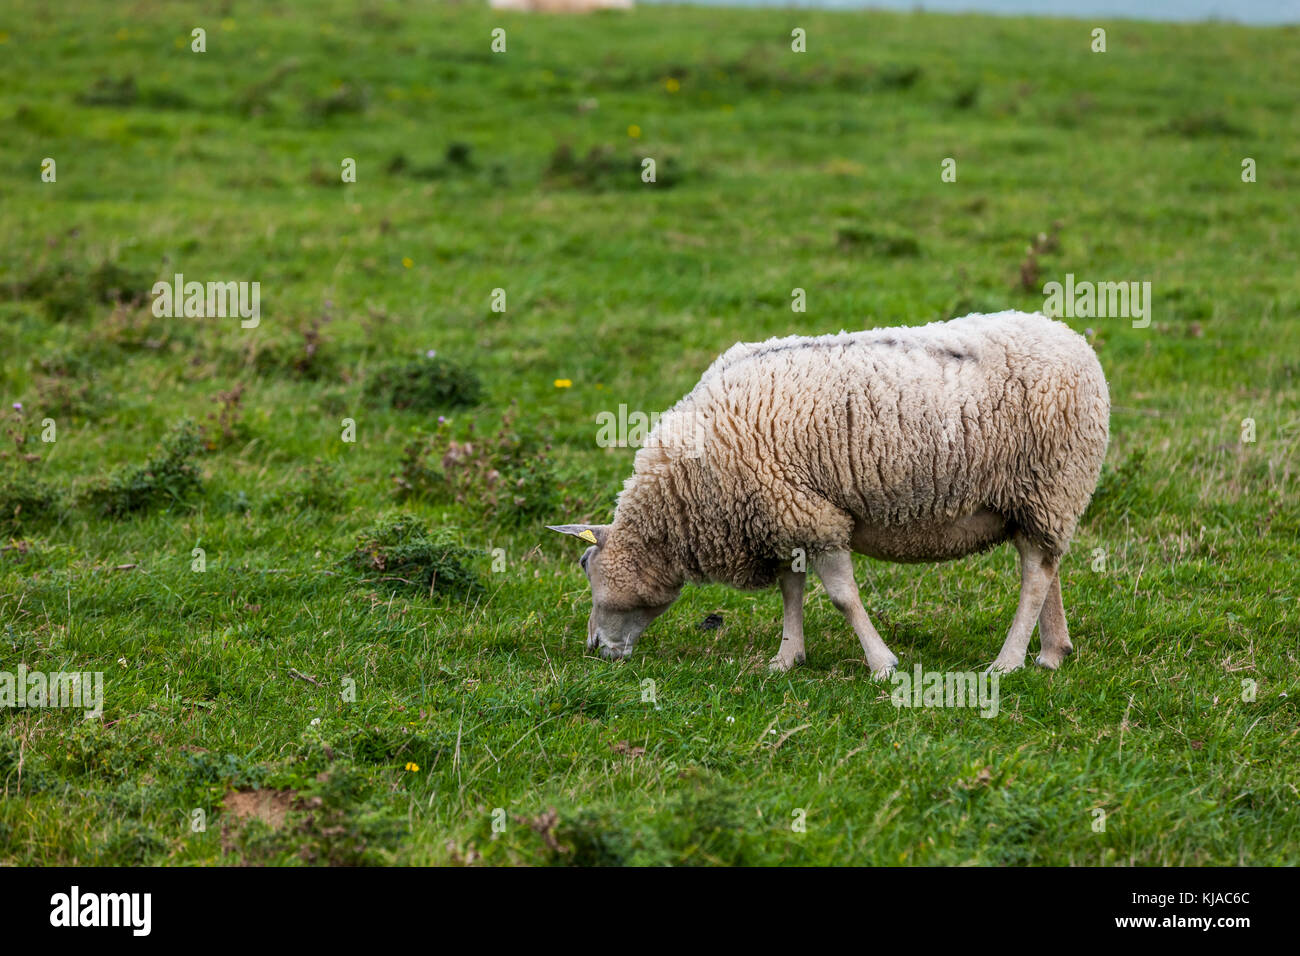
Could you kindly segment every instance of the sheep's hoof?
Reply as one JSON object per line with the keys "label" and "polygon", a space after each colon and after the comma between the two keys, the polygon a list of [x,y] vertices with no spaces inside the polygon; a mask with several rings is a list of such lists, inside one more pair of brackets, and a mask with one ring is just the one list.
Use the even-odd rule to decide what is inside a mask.
{"label": "sheep's hoof", "polygon": [[1023,659],[1018,661],[1006,661],[1000,658],[991,665],[985,671],[986,674],[997,673],[1009,673],[1021,669],[1024,665]]}
{"label": "sheep's hoof", "polygon": [[784,657],[779,654],[769,661],[769,671],[776,673],[785,673],[797,665],[805,663],[806,657],[804,653],[800,652],[790,657]]}
{"label": "sheep's hoof", "polygon": [[888,680],[894,673],[899,661],[896,655],[890,654],[889,660],[881,666],[872,668],[872,676],[874,680],[881,681]]}
{"label": "sheep's hoof", "polygon": [[1072,645],[1067,644],[1062,648],[1042,651],[1035,659],[1036,664],[1046,669],[1055,670],[1063,663],[1065,658],[1075,652]]}

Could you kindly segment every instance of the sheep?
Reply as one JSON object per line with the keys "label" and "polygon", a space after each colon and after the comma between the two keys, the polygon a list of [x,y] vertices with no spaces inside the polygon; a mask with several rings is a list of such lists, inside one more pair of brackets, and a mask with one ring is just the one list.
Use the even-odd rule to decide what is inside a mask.
{"label": "sheep", "polygon": [[779,585],[783,601],[782,642],[769,667],[780,673],[805,660],[801,607],[808,564],[857,635],[873,676],[888,677],[898,662],[869,620],[854,579],[851,551],[893,562],[935,562],[970,555],[1010,540],[1020,553],[1020,599],[1007,637],[989,672],[1022,668],[1036,620],[1040,630],[1039,666],[1055,670],[1073,650],[1063,612],[1059,564],[1095,488],[1109,439],[1109,394],[1103,370],[1087,341],[1063,323],[1039,315],[1008,311],[904,327],[736,344],[715,361],[691,392],[664,414],[635,457],[634,474],[624,483],[611,524],[548,526],[590,544],[579,560],[592,588],[587,647],[608,659],[627,658],[643,630],[675,601],[686,582],[722,582],[747,590]]}

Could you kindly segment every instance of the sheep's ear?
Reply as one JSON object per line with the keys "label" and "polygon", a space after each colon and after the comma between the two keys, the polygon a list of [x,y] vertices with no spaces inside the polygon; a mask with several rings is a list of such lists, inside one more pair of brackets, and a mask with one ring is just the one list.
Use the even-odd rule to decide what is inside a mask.
{"label": "sheep's ear", "polygon": [[590,544],[603,546],[609,525],[567,524],[569,525],[546,526],[551,530],[574,536]]}

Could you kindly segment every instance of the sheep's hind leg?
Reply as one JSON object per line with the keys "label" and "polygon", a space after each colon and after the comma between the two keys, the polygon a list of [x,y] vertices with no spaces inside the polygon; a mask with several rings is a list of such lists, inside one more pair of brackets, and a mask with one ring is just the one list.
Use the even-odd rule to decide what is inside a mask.
{"label": "sheep's hind leg", "polygon": [[1018,607],[1006,639],[998,656],[988,670],[1006,672],[1017,670],[1023,666],[1031,636],[1059,564],[1059,559],[1018,533],[1013,540],[1019,552],[1021,563],[1021,586]]}
{"label": "sheep's hind leg", "polygon": [[876,678],[889,677],[899,660],[885,644],[871,623],[862,604],[853,572],[852,558],[848,550],[823,553],[813,558],[813,567],[823,584],[832,603],[846,618],[859,638],[869,667]]}
{"label": "sheep's hind leg", "polygon": [[1063,661],[1065,657],[1073,653],[1074,649],[1070,640],[1064,612],[1058,565],[1057,571],[1051,582],[1038,619],[1041,648],[1040,653],[1036,660],[1036,664],[1049,669],[1056,669]]}
{"label": "sheep's hind leg", "polygon": [[778,653],[769,662],[770,669],[775,672],[784,672],[806,660],[803,630],[803,598],[806,573],[784,570],[780,574],[780,585],[783,602],[783,627],[782,642]]}

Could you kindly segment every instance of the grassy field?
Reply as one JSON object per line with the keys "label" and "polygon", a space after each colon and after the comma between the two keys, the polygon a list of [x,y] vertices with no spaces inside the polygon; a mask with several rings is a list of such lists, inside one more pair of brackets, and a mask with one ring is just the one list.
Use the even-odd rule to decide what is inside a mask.
{"label": "grassy field", "polygon": [[[229,3],[199,14],[185,4],[10,3],[0,13],[0,389],[7,436],[0,461],[0,670],[104,672],[104,711],[0,708],[0,864],[377,864],[1263,864],[1300,863],[1297,719],[1300,395],[1300,121],[1296,107],[1297,30],[916,15],[654,8],[581,18],[502,15],[474,5]],[[1115,411],[1103,485],[1061,571],[1076,655],[1054,674],[1031,668],[1003,678],[997,717],[957,708],[898,709],[866,670],[856,639],[817,586],[807,601],[808,666],[777,677],[765,669],[780,640],[779,595],[692,587],[621,665],[584,655],[588,594],[575,543],[543,530],[556,521],[607,521],[633,451],[596,444],[599,412],[668,408],[733,341],[930,321],[974,311],[1043,307],[1043,282],[1151,281],[1152,324],[1082,318],[1108,374]],[[966,672],[993,660],[1015,609],[1018,577],[1012,548],[950,564],[906,567],[856,559],[865,605],[904,668]],[[155,317],[150,286],[179,272],[194,281],[260,281],[262,319]],[[1107,52],[1090,52],[1093,27],[1107,28]],[[807,53],[790,51],[793,28],[807,30]],[[206,28],[206,53],[191,51],[192,28]],[[656,183],[641,182],[642,158],[656,159]]]}

